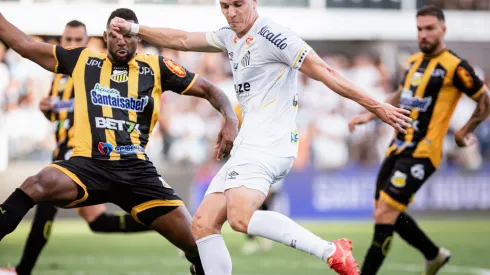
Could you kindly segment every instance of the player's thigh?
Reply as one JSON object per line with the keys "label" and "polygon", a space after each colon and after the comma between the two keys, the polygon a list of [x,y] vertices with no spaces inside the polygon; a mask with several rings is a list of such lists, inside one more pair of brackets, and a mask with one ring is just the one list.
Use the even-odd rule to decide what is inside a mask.
{"label": "player's thigh", "polygon": [[390,206],[402,212],[404,212],[413,197],[420,188],[435,171],[435,169],[430,160],[426,158],[399,157],[397,160],[388,181],[380,192],[380,199],[384,200]]}
{"label": "player's thigh", "polygon": [[106,212],[107,208],[104,204],[96,204],[98,205],[93,205],[81,207],[77,209],[78,214],[88,223],[90,223],[94,221],[98,217],[105,212]]}
{"label": "player's thigh", "polygon": [[80,157],[75,157],[68,160],[55,162],[49,166],[61,172],[75,184],[77,191],[77,196],[67,203],[57,204],[64,208],[70,208],[87,206],[101,204],[107,202],[109,197],[108,193],[111,185],[111,181],[110,177],[106,177],[107,167],[101,167],[101,163],[108,163],[88,158]]}
{"label": "player's thigh", "polygon": [[33,199],[37,203],[45,202],[48,203],[62,204],[76,199],[78,192],[77,186],[72,179],[58,169],[48,166],[41,170],[37,175],[27,178],[20,187],[23,191]]}

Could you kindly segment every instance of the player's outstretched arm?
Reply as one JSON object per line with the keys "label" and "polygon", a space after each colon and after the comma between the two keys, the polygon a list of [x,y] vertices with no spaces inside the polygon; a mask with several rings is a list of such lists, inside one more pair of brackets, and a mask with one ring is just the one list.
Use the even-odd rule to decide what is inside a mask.
{"label": "player's outstretched arm", "polygon": [[233,146],[233,143],[238,133],[238,120],[234,110],[226,94],[220,89],[208,81],[198,75],[195,82],[189,90],[184,94],[187,95],[203,98],[209,101],[211,105],[225,117],[225,122],[223,127],[219,134],[217,142],[215,147],[217,150],[216,160],[220,160],[222,156],[226,157],[229,154]]}
{"label": "player's outstretched arm", "polygon": [[180,51],[214,52],[220,52],[221,50],[209,45],[206,38],[206,33],[202,32],[187,32],[180,30],[168,28],[159,28],[140,25],[126,21],[127,20],[117,17],[111,20],[110,26],[109,26],[112,32],[116,35],[136,34],[144,40],[154,45]]}
{"label": "player's outstretched arm", "polygon": [[0,39],[4,41],[6,44],[23,57],[28,59],[38,64],[49,71],[54,71],[57,63],[53,53],[53,45],[48,44],[46,43],[36,42],[31,38],[12,24],[0,12]]}
{"label": "player's outstretched arm", "polygon": [[393,106],[387,103],[383,103],[379,102],[370,96],[359,87],[350,81],[335,70],[327,65],[314,51],[310,51],[307,56],[300,69],[300,71],[304,73],[311,78],[320,81],[336,93],[340,95],[356,102],[381,119],[381,120],[395,128],[398,132],[406,133],[406,130],[402,127],[411,127],[407,122],[412,120],[407,116],[410,112],[410,111]]}
{"label": "player's outstretched arm", "polygon": [[[349,122],[349,129],[352,133],[354,131],[356,126],[364,124],[376,118],[376,115],[370,112],[367,112],[362,114],[354,115]],[[390,104],[396,107],[400,107],[401,87],[400,89],[389,95],[385,102],[386,103]]]}

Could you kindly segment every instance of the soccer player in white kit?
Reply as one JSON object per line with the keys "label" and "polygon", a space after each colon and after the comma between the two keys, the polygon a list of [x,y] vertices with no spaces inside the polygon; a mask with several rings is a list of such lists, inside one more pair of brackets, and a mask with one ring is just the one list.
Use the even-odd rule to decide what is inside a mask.
{"label": "soccer player in white kit", "polygon": [[346,239],[329,242],[315,235],[285,216],[275,212],[258,210],[265,199],[271,185],[285,176],[290,171],[297,153],[299,137],[295,123],[298,101],[298,70],[323,83],[335,92],[357,102],[399,131],[406,132],[402,127],[409,127],[408,111],[375,100],[323,62],[305,42],[289,30],[257,14],[256,0],[220,0],[221,9],[229,24],[212,33],[187,32],[166,28],[155,28],[139,25],[115,17],[110,25],[113,35],[137,35],[155,45],[177,50],[188,51],[216,52],[227,51],[233,72],[236,93],[244,118],[240,131],[233,145],[232,156],[213,179],[203,200],[193,219],[192,230],[197,243],[204,270],[207,275],[229,275],[233,272],[231,258],[221,234],[221,229],[226,219],[235,231],[263,237],[292,247],[320,258],[339,274],[348,275],[360,274],[352,253],[351,241]]}

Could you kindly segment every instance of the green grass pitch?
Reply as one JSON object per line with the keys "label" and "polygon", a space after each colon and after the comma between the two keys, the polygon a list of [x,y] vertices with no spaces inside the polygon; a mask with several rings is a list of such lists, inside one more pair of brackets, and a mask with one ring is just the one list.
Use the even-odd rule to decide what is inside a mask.
{"label": "green grass pitch", "polygon": [[[140,234],[116,235],[112,234],[98,235],[92,234],[82,220],[60,220],[55,222],[51,238],[40,259],[33,275],[101,275],[105,274],[126,275],[139,275],[162,274],[183,275],[188,274],[188,264],[185,258],[179,257],[177,249],[171,245],[162,237],[153,232]],[[481,218],[469,219],[432,220],[425,218],[419,222],[437,243],[451,250],[453,254],[452,262],[439,274],[490,275],[490,219]],[[244,236],[233,232],[225,225],[224,236],[232,255],[234,275],[269,275],[273,274],[290,275],[307,275],[334,274],[328,267],[316,258],[279,244],[274,244],[272,252],[262,252],[249,256],[244,256],[240,249],[245,240]],[[320,236],[329,240],[345,237],[353,240],[355,256],[361,264],[365,251],[371,239],[372,224],[368,222],[310,222],[302,224]],[[420,274],[423,266],[423,258],[417,251],[407,245],[399,237],[395,237],[391,251],[379,275],[387,275],[392,274],[401,275]],[[5,238],[0,244],[0,266],[5,267],[9,264],[15,265],[19,258],[31,222],[23,222],[15,232]]]}

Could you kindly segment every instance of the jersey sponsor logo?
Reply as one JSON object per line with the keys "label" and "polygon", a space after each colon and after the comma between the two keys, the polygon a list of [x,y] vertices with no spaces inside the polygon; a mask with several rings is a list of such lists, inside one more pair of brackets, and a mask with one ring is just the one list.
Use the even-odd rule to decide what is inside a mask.
{"label": "jersey sponsor logo", "polygon": [[73,99],[65,100],[60,100],[59,97],[53,99],[53,103],[52,103],[54,111],[57,113],[64,111],[73,112],[74,108],[74,101]]}
{"label": "jersey sponsor logo", "polygon": [[99,152],[105,155],[110,155],[114,150],[117,154],[122,155],[128,155],[141,153],[145,153],[145,152],[144,148],[140,145],[136,144],[120,146],[115,146],[108,142],[99,142],[98,147]]}
{"label": "jersey sponsor logo", "polygon": [[142,75],[147,75],[149,74],[154,75],[154,74],[153,70],[149,67],[139,67],[139,74]]}
{"label": "jersey sponsor logo", "polygon": [[128,72],[125,70],[114,70],[110,78],[113,81],[119,83],[123,83],[128,81]]}
{"label": "jersey sponsor logo", "polygon": [[262,36],[274,45],[280,49],[283,50],[288,46],[287,42],[286,44],[287,38],[282,38],[282,34],[281,33],[275,34],[269,30],[269,26],[267,25],[263,27],[262,27],[258,34]]}
{"label": "jersey sponsor logo", "polygon": [[71,128],[71,123],[70,119],[65,119],[63,120],[59,120],[58,123],[58,131],[62,129],[67,129]]}
{"label": "jersey sponsor logo", "polygon": [[135,131],[139,134],[142,134],[141,133],[139,129],[140,125],[135,122],[121,120],[117,120],[112,118],[100,117],[95,117],[96,127],[97,128],[98,128],[121,131],[125,131],[129,133]]}
{"label": "jersey sponsor logo", "polygon": [[426,112],[429,106],[431,105],[432,101],[432,97],[421,98],[413,97],[413,92],[410,90],[406,90],[406,89],[402,91],[402,92],[400,100],[400,105],[402,108],[411,109],[416,109],[423,112]]}
{"label": "jersey sponsor logo", "polygon": [[86,65],[89,66],[95,66],[102,69],[102,61],[100,60],[95,59],[91,58],[87,59]]}
{"label": "jersey sponsor logo", "polygon": [[396,187],[401,188],[405,186],[406,184],[407,175],[406,174],[399,171],[395,171],[395,172],[390,181]]}
{"label": "jersey sponsor logo", "polygon": [[297,144],[299,140],[299,134],[297,130],[293,130],[292,132],[291,130],[291,143],[293,144]]}
{"label": "jersey sponsor logo", "polygon": [[247,51],[247,52],[243,57],[241,60],[241,66],[244,68],[250,65],[250,58],[251,54],[250,51]]}
{"label": "jersey sponsor logo", "polygon": [[461,67],[458,67],[457,72],[458,77],[459,77],[463,84],[463,86],[469,89],[473,88],[474,82],[472,77],[468,71],[463,67],[459,66]]}
{"label": "jersey sponsor logo", "polygon": [[417,164],[411,167],[411,175],[415,178],[421,181],[424,180],[425,174],[424,166],[421,164]]}
{"label": "jersey sponsor logo", "polygon": [[169,59],[165,58],[163,60],[168,69],[177,76],[182,78],[186,76],[186,72],[184,68],[182,66],[175,62]]}
{"label": "jersey sponsor logo", "polygon": [[142,112],[148,103],[149,101],[148,95],[140,99],[136,99],[133,97],[125,98],[127,97],[121,97],[119,91],[115,89],[101,86],[98,82],[91,91],[91,96],[92,104],[102,106],[108,106],[114,108],[130,111]]}
{"label": "jersey sponsor logo", "polygon": [[444,78],[446,74],[446,71],[443,69],[434,69],[431,75],[433,77],[440,78]]}
{"label": "jersey sponsor logo", "polygon": [[234,85],[236,93],[239,94],[241,94],[245,92],[249,92],[251,90],[251,86],[250,83],[246,82],[244,83],[236,84]]}
{"label": "jersey sponsor logo", "polygon": [[223,27],[219,29],[218,30],[218,31],[227,30],[231,30],[231,27],[226,26],[224,27]]}
{"label": "jersey sponsor logo", "polygon": [[233,69],[235,72],[238,68],[238,63],[233,63]]}

